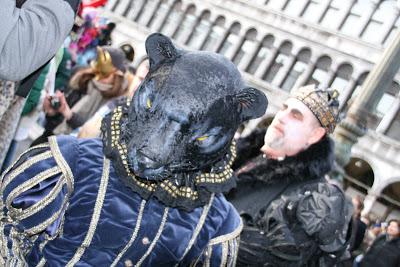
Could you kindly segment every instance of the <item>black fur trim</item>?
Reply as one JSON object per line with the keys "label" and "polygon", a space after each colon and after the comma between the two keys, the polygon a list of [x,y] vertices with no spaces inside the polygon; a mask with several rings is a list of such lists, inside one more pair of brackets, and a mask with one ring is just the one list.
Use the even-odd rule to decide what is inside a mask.
{"label": "black fur trim", "polygon": [[[264,155],[260,155],[250,161],[242,168],[237,171],[238,179],[241,181],[256,179],[268,183],[274,183],[275,181],[288,182],[311,180],[322,177],[330,171],[331,171],[334,165],[335,156],[334,151],[334,143],[332,139],[325,135],[318,143],[312,145],[307,149],[294,156],[288,157],[280,161],[266,158]],[[251,164],[255,166],[246,171],[242,171]]]}

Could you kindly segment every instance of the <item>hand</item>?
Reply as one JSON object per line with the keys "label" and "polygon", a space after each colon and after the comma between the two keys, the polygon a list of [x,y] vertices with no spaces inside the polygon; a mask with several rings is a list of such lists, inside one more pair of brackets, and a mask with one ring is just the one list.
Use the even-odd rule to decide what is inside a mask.
{"label": "hand", "polygon": [[50,116],[54,116],[59,113],[58,110],[54,109],[51,104],[51,100],[52,96],[49,96],[47,93],[46,95],[43,102],[43,110],[46,114],[46,115]]}
{"label": "hand", "polygon": [[70,108],[66,100],[64,93],[60,92],[62,91],[57,91],[56,94],[60,101],[60,107],[58,110],[64,117],[66,120],[70,120],[72,117],[73,113]]}

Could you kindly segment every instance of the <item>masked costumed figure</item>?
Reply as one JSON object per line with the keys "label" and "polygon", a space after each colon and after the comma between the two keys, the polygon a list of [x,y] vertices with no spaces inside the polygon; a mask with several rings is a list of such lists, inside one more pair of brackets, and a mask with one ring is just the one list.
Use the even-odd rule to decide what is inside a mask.
{"label": "masked costumed figure", "polygon": [[226,201],[222,193],[232,188],[235,184],[230,167],[235,157],[235,150],[232,138],[239,124],[245,120],[264,115],[267,103],[265,95],[258,90],[244,86],[237,68],[222,56],[207,52],[190,52],[176,49],[168,38],[160,34],[153,34],[146,40],[146,48],[150,61],[150,71],[130,102],[118,107],[104,119],[102,127],[103,139],[79,139],[63,136],[49,138],[49,143],[32,148],[21,156],[2,178],[1,188],[2,212],[0,244],[2,259],[9,264],[24,263],[30,266],[42,265],[57,266],[123,266],[129,264],[148,266],[186,266],[191,265],[234,266],[238,245],[238,239],[242,226],[241,220],[233,206]]}

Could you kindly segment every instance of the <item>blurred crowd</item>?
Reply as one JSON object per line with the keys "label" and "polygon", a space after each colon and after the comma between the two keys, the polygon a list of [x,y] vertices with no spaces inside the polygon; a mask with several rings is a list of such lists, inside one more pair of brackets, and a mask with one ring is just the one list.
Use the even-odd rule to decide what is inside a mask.
{"label": "blurred crowd", "polygon": [[133,65],[135,58],[135,45],[128,42],[115,45],[112,40],[112,33],[117,25],[106,17],[100,16],[96,4],[82,8],[76,17],[72,30],[54,56],[43,68],[32,86],[21,111],[21,118],[8,149],[4,149],[0,155],[0,162],[3,172],[19,154],[28,147],[47,142],[47,137],[56,134],[71,134],[83,137],[94,137],[99,135],[101,120],[118,102],[131,97],[148,72],[149,64],[147,58],[138,59],[138,64]]}

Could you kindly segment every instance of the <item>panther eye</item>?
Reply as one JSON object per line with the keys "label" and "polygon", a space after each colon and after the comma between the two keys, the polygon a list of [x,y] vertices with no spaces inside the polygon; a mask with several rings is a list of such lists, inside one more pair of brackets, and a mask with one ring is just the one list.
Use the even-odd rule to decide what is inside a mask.
{"label": "panther eye", "polygon": [[148,99],[147,97],[146,104],[147,109],[150,109],[152,106],[152,102],[149,97]]}
{"label": "panther eye", "polygon": [[206,136],[203,136],[196,138],[196,140],[201,142],[207,139],[208,139],[209,136],[205,135]]}

